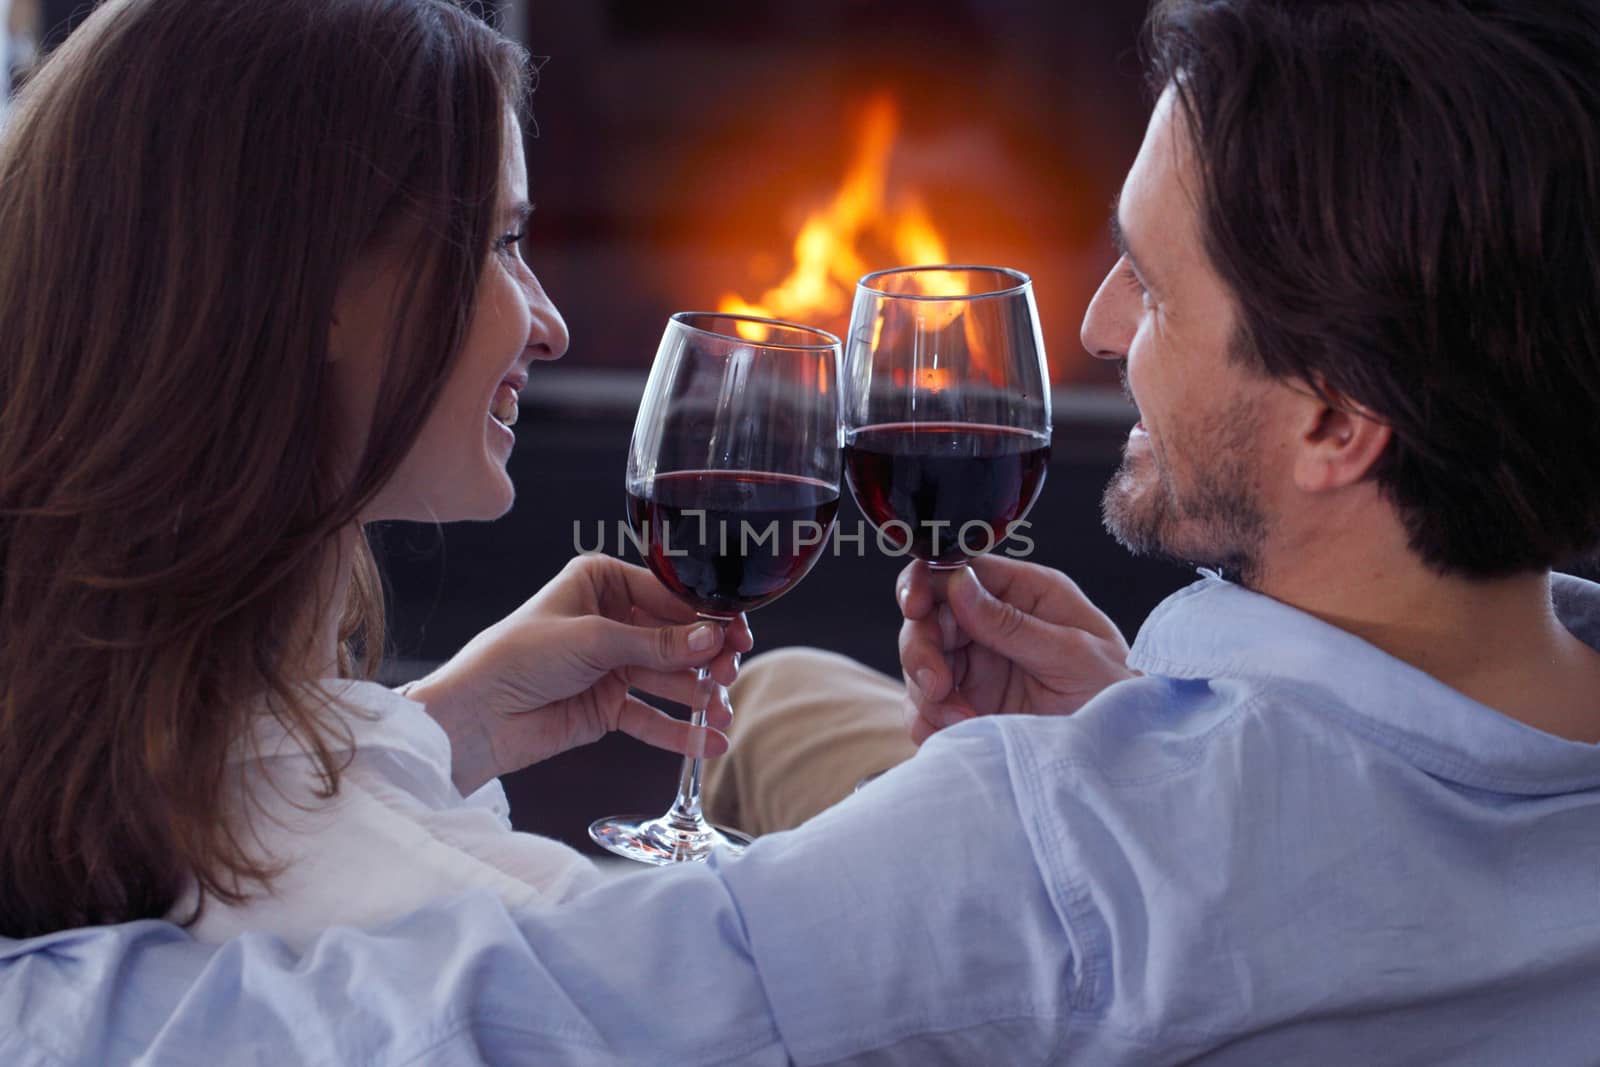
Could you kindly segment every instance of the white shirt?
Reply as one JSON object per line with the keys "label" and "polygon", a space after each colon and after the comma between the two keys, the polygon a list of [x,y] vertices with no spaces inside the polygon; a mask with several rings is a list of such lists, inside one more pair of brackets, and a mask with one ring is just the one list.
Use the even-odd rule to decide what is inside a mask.
{"label": "white shirt", "polygon": [[[255,889],[241,906],[208,897],[201,918],[190,930],[196,939],[218,944],[243,931],[264,931],[301,947],[330,925],[372,926],[407,914],[437,897],[471,888],[489,889],[514,909],[565,899],[599,882],[600,876],[588,858],[558,840],[512,830],[504,790],[496,779],[464,799],[452,783],[450,746],[446,735],[421,705],[373,682],[338,680],[321,683],[331,700],[327,711],[341,722],[354,746],[334,740],[336,758],[350,760],[340,775],[338,793],[329,799],[316,796],[321,783],[313,762],[273,716],[263,714],[255,727],[253,750],[243,748],[236,763],[259,804],[250,824],[258,852],[283,866],[268,890]],[[186,914],[194,897],[186,896],[170,913],[177,919]]]}

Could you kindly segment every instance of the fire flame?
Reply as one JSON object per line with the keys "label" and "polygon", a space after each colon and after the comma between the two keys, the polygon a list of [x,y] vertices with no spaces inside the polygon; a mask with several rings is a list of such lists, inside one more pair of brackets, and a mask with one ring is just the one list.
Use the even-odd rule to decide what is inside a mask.
{"label": "fire flame", "polygon": [[[862,245],[870,241],[892,251],[900,265],[947,263],[947,247],[920,200],[909,193],[888,204],[887,177],[899,123],[898,110],[892,97],[877,94],[866,103],[852,161],[831,203],[807,216],[793,242],[794,266],[787,276],[752,302],[733,292],[722,296],[719,311],[802,322],[841,319],[848,315],[857,279],[875,268],[865,261]],[[739,332],[748,340],[761,341],[767,331],[758,323],[738,323]]]}

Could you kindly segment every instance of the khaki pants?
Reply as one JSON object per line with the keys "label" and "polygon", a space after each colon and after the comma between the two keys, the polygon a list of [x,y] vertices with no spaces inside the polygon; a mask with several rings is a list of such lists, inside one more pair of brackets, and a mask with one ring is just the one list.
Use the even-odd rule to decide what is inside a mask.
{"label": "khaki pants", "polygon": [[734,711],[730,753],[706,764],[702,802],[710,821],[755,835],[796,826],[850,794],[859,781],[904,761],[915,752],[906,725],[903,684],[843,656],[816,649],[781,649],[756,657],[743,667],[729,694]]}

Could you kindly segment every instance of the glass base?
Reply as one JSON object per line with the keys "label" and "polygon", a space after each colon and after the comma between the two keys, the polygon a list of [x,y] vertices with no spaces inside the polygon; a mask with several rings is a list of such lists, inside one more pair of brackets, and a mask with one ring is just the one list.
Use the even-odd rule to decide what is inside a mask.
{"label": "glass base", "polygon": [[705,861],[715,847],[726,847],[734,856],[742,852],[753,839],[735,830],[716,827],[703,821],[694,822],[676,818],[669,814],[657,817],[643,816],[618,816],[598,820],[589,826],[589,835],[598,844],[612,853],[637,861],[655,865]]}

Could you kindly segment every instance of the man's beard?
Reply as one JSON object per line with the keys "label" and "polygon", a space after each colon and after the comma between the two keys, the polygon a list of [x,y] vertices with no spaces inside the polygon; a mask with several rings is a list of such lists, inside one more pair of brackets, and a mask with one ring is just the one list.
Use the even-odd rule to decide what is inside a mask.
{"label": "man's beard", "polygon": [[[1242,400],[1210,420],[1176,433],[1159,453],[1151,437],[1137,459],[1125,448],[1122,462],[1101,499],[1104,528],[1130,552],[1214,567],[1244,585],[1253,585],[1259,576],[1260,550],[1268,526],[1260,504],[1254,452],[1259,418],[1253,407]],[[1157,461],[1161,454],[1183,456],[1187,461],[1187,483],[1180,491],[1168,466]]]}

